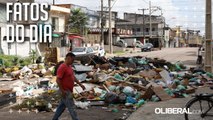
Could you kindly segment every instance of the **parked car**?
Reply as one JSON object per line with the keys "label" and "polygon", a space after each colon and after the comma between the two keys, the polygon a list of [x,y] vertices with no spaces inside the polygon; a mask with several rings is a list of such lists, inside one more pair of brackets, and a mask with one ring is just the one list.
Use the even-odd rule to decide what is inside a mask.
{"label": "parked car", "polygon": [[127,43],[123,40],[122,39],[118,40],[115,44],[115,46],[123,47],[127,47]]}
{"label": "parked car", "polygon": [[139,41],[136,41],[136,47],[138,48],[142,48],[143,44]]}
{"label": "parked car", "polygon": [[96,51],[96,55],[101,56],[101,57],[105,55],[105,51],[103,47],[96,45],[98,46],[94,46],[92,47],[94,51],[95,53]]}
{"label": "parked car", "polygon": [[146,43],[142,46],[141,50],[142,52],[147,51],[152,51],[153,47],[154,46],[150,43]]}
{"label": "parked car", "polygon": [[72,52],[74,54],[77,56],[81,56],[86,55],[95,54],[95,52],[92,47],[77,47],[73,49]]}
{"label": "parked car", "polygon": [[93,49],[92,47],[77,47],[73,49],[72,52],[72,53],[76,55],[75,60],[81,61],[82,64],[87,64],[90,60],[91,62],[91,57],[93,57],[96,53]]}

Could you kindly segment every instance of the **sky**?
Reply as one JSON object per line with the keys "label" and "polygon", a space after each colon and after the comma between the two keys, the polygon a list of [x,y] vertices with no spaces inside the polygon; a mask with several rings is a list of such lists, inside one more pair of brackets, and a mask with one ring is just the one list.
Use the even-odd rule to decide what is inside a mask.
{"label": "sky", "polygon": [[[199,30],[201,31],[201,34],[204,34],[205,26],[205,0],[112,0],[112,6],[113,4],[112,10],[118,12],[120,18],[122,18],[124,12],[142,14],[142,11],[137,10],[140,9],[145,8],[149,8],[149,1],[151,1],[151,5],[153,6],[157,6],[162,8],[162,13],[166,20],[166,25],[167,23],[171,27],[181,26],[181,29],[186,30],[186,29]],[[69,3],[78,5],[86,7],[89,9],[94,10],[100,10],[101,3],[99,2],[102,0],[55,0],[55,3],[58,4]],[[53,0],[37,0],[35,1],[41,2],[45,2],[52,3]],[[154,15],[161,15],[161,11],[157,11],[152,14]],[[108,5],[108,0],[103,0],[104,2],[104,6],[107,7]],[[149,10],[145,11],[145,14],[149,14]]]}

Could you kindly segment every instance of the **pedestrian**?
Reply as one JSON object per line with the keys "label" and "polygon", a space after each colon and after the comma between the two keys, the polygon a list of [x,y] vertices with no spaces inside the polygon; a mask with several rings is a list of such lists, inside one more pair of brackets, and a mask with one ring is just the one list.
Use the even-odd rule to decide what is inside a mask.
{"label": "pedestrian", "polygon": [[73,53],[69,52],[70,53],[67,53],[65,58],[65,62],[60,65],[57,71],[57,79],[56,81],[59,87],[59,89],[61,93],[61,100],[58,107],[52,120],[58,120],[58,119],[64,111],[66,107],[67,107],[70,114],[72,118],[72,120],[79,120],[77,115],[74,109],[74,102],[72,93],[73,93],[74,82],[75,82],[80,85],[83,90],[85,90],[85,86],[80,83],[76,78],[73,71],[72,66],[71,66],[74,60],[75,56]]}
{"label": "pedestrian", "polygon": [[134,42],[132,43],[133,47],[133,51],[135,51],[136,47],[136,42]]}
{"label": "pedestrian", "polygon": [[197,60],[197,64],[202,64],[202,60],[203,62],[202,57],[202,47],[200,46],[198,50],[198,55],[197,53],[198,57]]}

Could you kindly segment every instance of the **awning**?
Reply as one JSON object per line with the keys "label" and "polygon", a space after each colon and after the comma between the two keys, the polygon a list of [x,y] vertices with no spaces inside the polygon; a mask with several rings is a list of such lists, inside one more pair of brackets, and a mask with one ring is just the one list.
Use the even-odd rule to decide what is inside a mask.
{"label": "awning", "polygon": [[83,37],[75,35],[71,35],[70,34],[69,39],[76,39],[74,38],[81,39],[85,39]]}
{"label": "awning", "polygon": [[60,34],[53,33],[52,36],[53,37],[57,38],[60,37]]}

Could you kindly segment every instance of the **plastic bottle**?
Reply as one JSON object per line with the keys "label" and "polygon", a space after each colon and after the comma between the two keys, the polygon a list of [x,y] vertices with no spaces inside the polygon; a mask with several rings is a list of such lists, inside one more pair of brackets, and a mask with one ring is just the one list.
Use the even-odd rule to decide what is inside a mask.
{"label": "plastic bottle", "polygon": [[141,99],[141,101],[140,99],[136,105],[138,107],[143,106],[141,105],[145,104],[145,100],[143,99]]}

